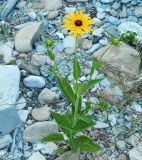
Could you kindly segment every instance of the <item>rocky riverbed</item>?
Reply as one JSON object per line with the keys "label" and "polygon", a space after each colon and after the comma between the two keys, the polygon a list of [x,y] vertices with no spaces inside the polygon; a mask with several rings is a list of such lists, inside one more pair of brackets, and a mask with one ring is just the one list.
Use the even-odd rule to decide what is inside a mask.
{"label": "rocky riverbed", "polygon": [[[26,0],[0,0],[0,160],[80,160],[142,160],[142,68],[141,64],[142,54],[142,0]],[[95,23],[93,27],[94,32],[91,35],[86,33],[84,39],[79,39],[79,53],[78,55],[82,70],[82,74],[80,81],[85,82],[89,77],[90,69],[95,58],[99,58],[102,54],[109,46],[110,36],[119,37],[123,33],[130,31],[137,32],[138,46],[129,46],[121,42],[119,47],[112,46],[101,60],[104,65],[100,70],[94,72],[93,78],[104,78],[104,80],[94,87],[83,100],[84,104],[88,98],[95,107],[90,113],[97,124],[92,128],[84,132],[89,136],[103,148],[100,152],[92,154],[82,153],[79,159],[79,156],[68,151],[63,154],[57,154],[56,151],[60,144],[52,143],[42,143],[40,140],[48,134],[61,132],[50,114],[50,110],[58,111],[64,113],[68,105],[68,103],[59,89],[54,77],[49,71],[49,67],[52,62],[46,53],[47,50],[43,43],[44,38],[52,38],[55,42],[55,46],[53,50],[62,75],[68,77],[71,84],[73,82],[72,67],[72,61],[75,43],[74,37],[69,35],[67,30],[61,28],[62,22],[66,14],[74,13],[77,10],[81,10],[91,16]],[[107,110],[103,109],[99,106],[103,101],[107,102]]]}

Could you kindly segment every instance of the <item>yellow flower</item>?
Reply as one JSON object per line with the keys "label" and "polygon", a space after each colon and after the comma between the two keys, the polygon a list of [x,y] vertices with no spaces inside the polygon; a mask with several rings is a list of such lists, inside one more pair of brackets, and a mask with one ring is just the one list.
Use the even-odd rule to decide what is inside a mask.
{"label": "yellow flower", "polygon": [[69,15],[64,16],[66,17],[66,19],[62,21],[65,23],[62,27],[64,27],[69,30],[70,30],[70,34],[74,34],[74,35],[75,39],[79,34],[82,38],[85,32],[91,32],[93,31],[91,27],[88,26],[95,23],[94,22],[88,15],[82,13],[82,11],[78,12],[77,10],[76,12]]}

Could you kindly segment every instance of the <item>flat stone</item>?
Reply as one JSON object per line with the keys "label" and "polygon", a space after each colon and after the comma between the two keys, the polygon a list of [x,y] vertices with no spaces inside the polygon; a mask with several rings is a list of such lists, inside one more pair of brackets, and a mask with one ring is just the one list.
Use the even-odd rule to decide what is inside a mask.
{"label": "flat stone", "polygon": [[59,98],[59,96],[54,92],[53,92],[47,88],[44,88],[41,92],[38,97],[39,102],[42,104],[50,104],[58,102]]}
{"label": "flat stone", "polygon": [[36,108],[32,110],[32,116],[35,120],[40,121],[45,121],[49,119],[50,117],[50,108],[48,107],[39,107],[41,108]]}
{"label": "flat stone", "polygon": [[32,46],[33,42],[35,42],[40,36],[43,33],[44,29],[44,28],[41,22],[37,22],[33,23],[29,25],[26,26],[17,32],[15,38],[15,47],[17,51],[22,52],[28,52],[32,51],[33,47]]}
{"label": "flat stone", "polygon": [[58,126],[55,122],[49,121],[51,122],[46,121],[44,122],[38,122],[33,124],[29,126],[24,130],[23,137],[26,142],[35,143],[41,141],[42,139],[43,138],[49,135],[50,134],[54,133],[58,133]]}
{"label": "flat stone", "polygon": [[[116,80],[123,82],[125,78],[125,82],[134,80],[135,79],[139,79],[140,73],[140,63],[141,61],[140,54],[138,51],[122,42],[120,42],[119,46],[114,46],[110,47],[110,45],[106,45],[108,46],[102,48],[96,52],[94,53],[93,57],[94,61],[96,59],[100,59],[98,60],[102,61],[102,67],[104,64],[103,70],[108,76]],[[128,58],[125,58],[126,57]]]}
{"label": "flat stone", "polygon": [[30,110],[19,110],[18,112],[19,118],[20,118],[22,122],[26,122],[28,116],[30,112],[28,111]]}

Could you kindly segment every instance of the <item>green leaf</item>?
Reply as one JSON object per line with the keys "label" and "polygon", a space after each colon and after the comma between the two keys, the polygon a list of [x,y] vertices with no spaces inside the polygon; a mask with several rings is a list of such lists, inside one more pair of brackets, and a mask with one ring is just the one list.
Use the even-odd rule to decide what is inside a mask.
{"label": "green leaf", "polygon": [[93,140],[88,137],[84,135],[80,136],[78,136],[77,139],[80,144],[81,145],[85,143],[91,143],[92,141]]}
{"label": "green leaf", "polygon": [[80,136],[78,136],[77,139],[78,140],[81,151],[90,152],[96,152],[102,149],[101,148],[99,145],[92,142],[93,140],[88,137],[84,135]]}
{"label": "green leaf", "polygon": [[71,140],[70,138],[69,144],[70,142],[70,146],[73,152],[76,153],[79,147],[79,144],[77,139],[76,138],[72,138]]}
{"label": "green leaf", "polygon": [[54,133],[55,134],[51,134],[46,137],[42,139],[42,141],[47,142],[59,142],[64,141],[64,138],[62,134]]}
{"label": "green leaf", "polygon": [[52,51],[50,51],[49,49],[48,54],[50,58],[50,59],[54,61],[55,59],[55,57]]}
{"label": "green leaf", "polygon": [[58,113],[52,111],[51,113],[53,117],[56,121],[59,126],[65,133],[66,134],[68,135],[68,133],[73,132],[72,125],[70,122],[70,118],[69,120],[65,115],[62,115]]}
{"label": "green leaf", "polygon": [[[92,117],[89,115],[82,115],[78,118],[81,120],[87,123],[92,123]],[[95,126],[95,121],[94,124]]]}
{"label": "green leaf", "polygon": [[56,150],[56,154],[61,154],[65,152],[66,148],[65,147],[61,147]]}
{"label": "green leaf", "polygon": [[92,66],[90,76],[92,77],[94,73],[95,70],[99,69],[101,65],[100,61],[96,61],[98,62],[94,62]]}
{"label": "green leaf", "polygon": [[91,121],[92,122],[87,122],[83,120],[79,119],[78,119],[77,123],[74,129],[75,131],[75,133],[77,133],[81,131],[83,131],[89,128],[94,126],[95,124],[95,122]]}
{"label": "green leaf", "polygon": [[58,76],[56,77],[58,85],[60,89],[66,98],[75,105],[75,96],[73,91],[71,87],[65,78],[62,78]]}
{"label": "green leaf", "polygon": [[90,152],[96,152],[101,150],[101,147],[97,144],[90,142],[89,143],[85,143],[82,145],[80,145],[80,147],[81,151]]}
{"label": "green leaf", "polygon": [[73,75],[76,81],[77,79],[78,81],[79,76],[80,78],[81,72],[80,65],[77,59],[77,56],[75,54],[73,62],[74,64]]}
{"label": "green leaf", "polygon": [[104,79],[96,79],[94,80],[90,80],[85,84],[83,85],[81,89],[80,88],[81,93],[83,93],[89,90],[90,89],[96,84],[102,81]]}

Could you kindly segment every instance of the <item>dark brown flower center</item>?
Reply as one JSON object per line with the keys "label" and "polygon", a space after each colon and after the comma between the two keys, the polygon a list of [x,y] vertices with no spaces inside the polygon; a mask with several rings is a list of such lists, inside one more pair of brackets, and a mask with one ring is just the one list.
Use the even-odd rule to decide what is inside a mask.
{"label": "dark brown flower center", "polygon": [[82,21],[80,20],[76,20],[75,23],[76,26],[82,26]]}

